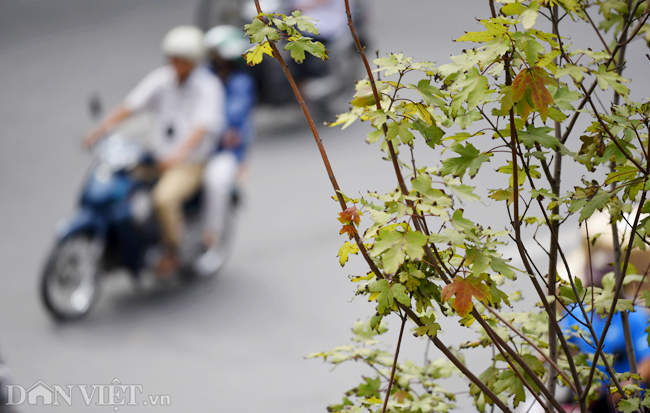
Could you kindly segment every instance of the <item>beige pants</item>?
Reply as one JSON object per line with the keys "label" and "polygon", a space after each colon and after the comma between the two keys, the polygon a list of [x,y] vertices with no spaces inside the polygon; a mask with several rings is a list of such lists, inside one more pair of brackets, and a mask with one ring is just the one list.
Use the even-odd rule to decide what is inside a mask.
{"label": "beige pants", "polygon": [[170,169],[164,172],[155,186],[153,190],[153,200],[160,225],[164,244],[173,251],[178,247],[182,238],[182,219],[183,221],[182,209],[184,202],[191,198],[200,188],[202,180],[203,164],[183,164]]}

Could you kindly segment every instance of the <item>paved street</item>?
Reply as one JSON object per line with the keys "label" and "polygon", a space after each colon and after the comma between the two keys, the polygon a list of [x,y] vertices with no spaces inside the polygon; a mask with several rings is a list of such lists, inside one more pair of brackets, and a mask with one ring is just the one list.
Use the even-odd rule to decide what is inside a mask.
{"label": "paved street", "polygon": [[[124,384],[142,384],[144,395],[169,395],[172,407],[122,406],[119,411],[220,412],[321,412],[360,380],[361,366],[342,366],[334,371],[319,361],[303,360],[307,354],[347,343],[353,322],[372,313],[372,307],[361,299],[354,299],[348,275],[365,273],[363,262],[357,257],[342,271],[335,255],[344,239],[338,235],[337,204],[329,199],[332,191],[312,137],[302,120],[282,122],[283,126],[269,123],[270,116],[260,115],[259,134],[251,156],[252,175],[237,224],[237,239],[232,257],[216,279],[184,287],[138,292],[124,273],[107,278],[101,300],[90,316],[79,323],[55,325],[41,306],[37,290],[40,272],[52,242],[55,222],[72,211],[91,157],[80,150],[79,140],[92,124],[85,109],[89,94],[98,92],[109,107],[118,103],[143,75],[163,61],[158,50],[161,37],[173,26],[194,21],[195,0],[0,0],[0,353],[13,370],[15,382],[27,387],[40,380],[51,385],[106,384],[117,378]],[[486,2],[471,1],[483,8],[466,15],[466,7],[441,7],[442,2],[372,0],[372,50],[403,52],[421,59],[443,61],[463,48],[450,40],[463,34],[461,29],[477,24],[473,18],[488,15]],[[322,130],[322,137],[343,190],[353,195],[368,190],[386,190],[394,185],[389,164],[382,160],[378,148],[365,145],[366,125],[356,125],[345,130]],[[409,339],[404,348],[404,357],[423,358],[425,343]],[[19,412],[49,412],[55,409],[24,405]],[[83,401],[60,411],[89,412]],[[472,364],[478,374],[486,359]],[[493,228],[503,228],[507,223],[494,221]],[[90,411],[113,411],[107,405]],[[468,336],[459,334],[458,343]]]}

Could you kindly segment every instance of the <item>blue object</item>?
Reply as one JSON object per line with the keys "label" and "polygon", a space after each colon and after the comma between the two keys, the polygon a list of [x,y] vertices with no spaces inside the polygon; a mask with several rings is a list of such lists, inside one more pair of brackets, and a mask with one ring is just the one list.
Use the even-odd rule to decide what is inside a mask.
{"label": "blue object", "polygon": [[217,152],[228,150],[233,152],[240,163],[245,157],[248,148],[252,141],[254,132],[253,127],[252,115],[256,100],[256,95],[255,82],[251,75],[244,70],[239,69],[232,71],[224,81],[226,96],[226,129],[236,129],[239,133],[240,142],[237,147],[225,149],[219,145]]}
{"label": "blue object", "polygon": [[[614,355],[613,369],[618,373],[630,372],[629,360],[625,348],[625,342],[622,324],[621,312],[615,314],[604,341],[603,352]],[[585,322],[584,316],[576,304],[571,310],[571,314],[567,316],[559,323],[566,337],[570,337],[568,341],[578,346],[579,351],[594,355],[596,343],[591,343],[591,335],[584,326],[577,321]],[[650,348],[648,344],[646,328],[649,324],[650,313],[643,307],[635,307],[635,312],[629,312],[629,322],[637,363],[650,357]],[[592,325],[599,340],[601,337],[607,320],[594,313]],[[604,366],[598,366],[601,371],[606,372]],[[592,315],[587,312],[588,317]]]}
{"label": "blue object", "polygon": [[139,181],[129,173],[134,164],[146,159],[146,154],[118,137],[108,137],[101,144],[97,152],[98,160],[88,176],[81,193],[79,206],[76,212],[61,223],[57,230],[57,241],[61,242],[78,234],[85,234],[102,240],[114,266],[128,268],[136,277],[144,264],[144,259],[147,249],[158,241],[157,226],[152,212],[140,222],[134,216],[132,195],[135,191],[142,190],[147,193],[151,190],[152,182]]}

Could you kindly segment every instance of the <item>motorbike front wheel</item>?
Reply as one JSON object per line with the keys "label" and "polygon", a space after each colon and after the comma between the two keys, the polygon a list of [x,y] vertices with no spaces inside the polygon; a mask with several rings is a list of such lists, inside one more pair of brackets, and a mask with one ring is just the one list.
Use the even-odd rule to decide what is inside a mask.
{"label": "motorbike front wheel", "polygon": [[42,275],[41,286],[41,295],[44,305],[54,318],[62,321],[79,319],[88,313],[98,298],[99,288],[99,265],[102,248],[99,242],[90,236],[79,234],[63,240],[55,246],[48,260]]}

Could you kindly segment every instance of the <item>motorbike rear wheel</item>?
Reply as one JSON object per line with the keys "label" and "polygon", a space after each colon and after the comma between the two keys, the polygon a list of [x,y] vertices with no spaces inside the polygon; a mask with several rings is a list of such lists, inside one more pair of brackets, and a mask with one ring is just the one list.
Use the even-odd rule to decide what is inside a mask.
{"label": "motorbike rear wheel", "polygon": [[56,245],[52,251],[43,272],[41,282],[41,297],[46,308],[55,319],[63,321],[80,319],[88,313],[96,302],[99,295],[99,266],[102,250],[100,243],[88,235],[79,234],[65,239]]}

